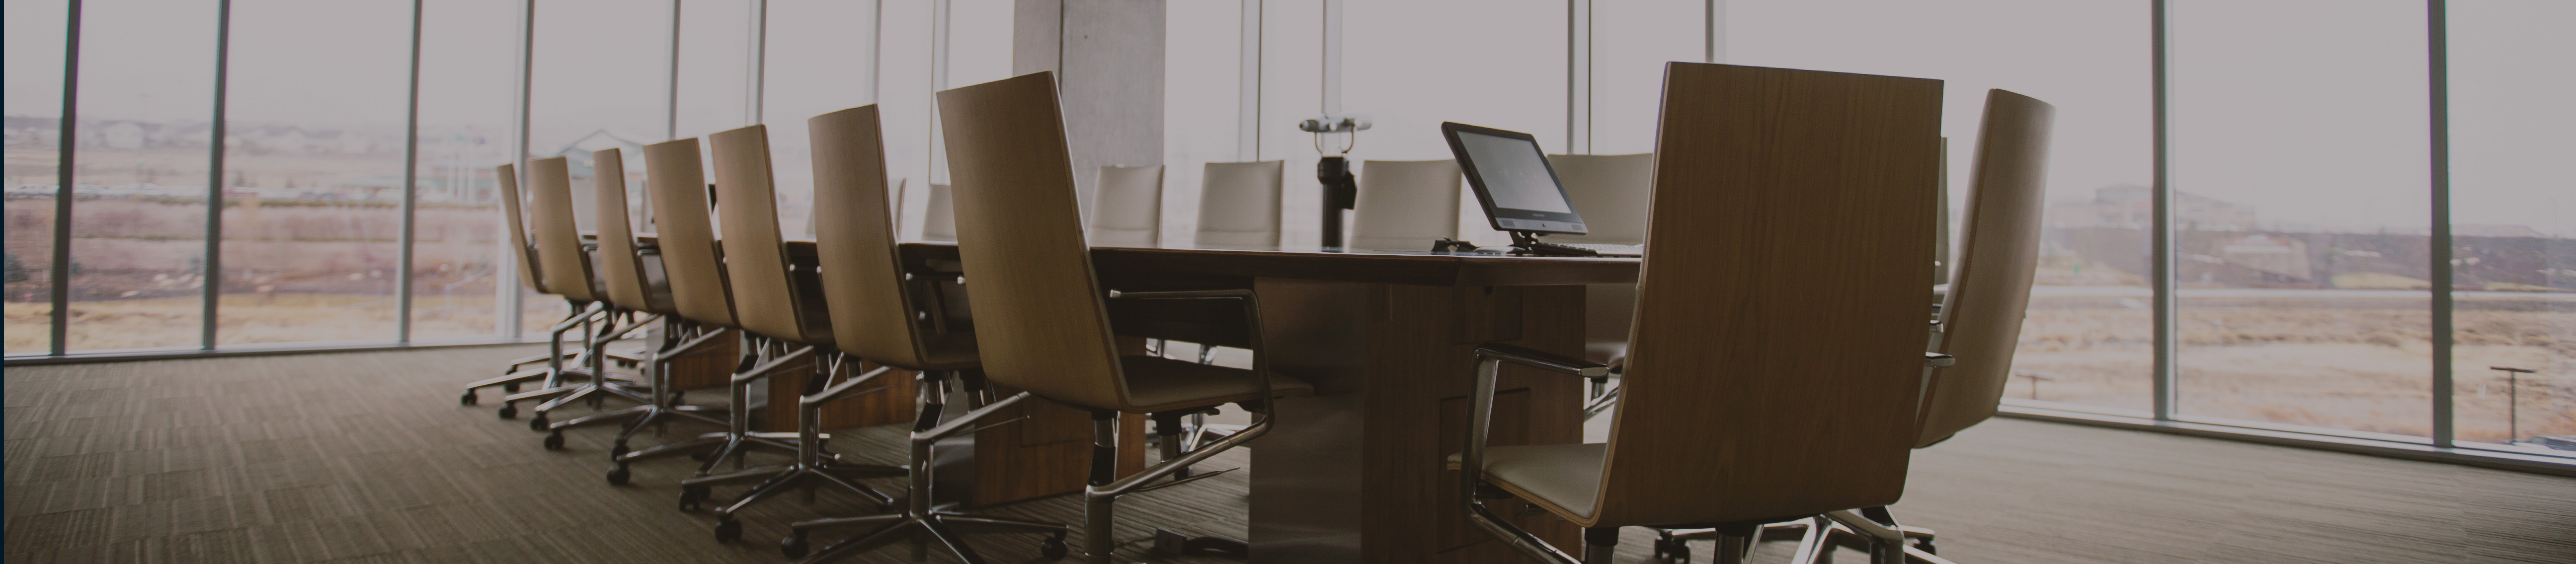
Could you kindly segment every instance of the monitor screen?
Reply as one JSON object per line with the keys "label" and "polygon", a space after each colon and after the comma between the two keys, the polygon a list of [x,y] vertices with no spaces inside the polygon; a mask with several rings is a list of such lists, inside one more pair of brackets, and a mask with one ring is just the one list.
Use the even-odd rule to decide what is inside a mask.
{"label": "monitor screen", "polygon": [[1582,220],[1569,201],[1544,154],[1532,136],[1526,134],[1446,122],[1443,129],[1460,164],[1494,228],[1499,230],[1581,234],[1588,232]]}

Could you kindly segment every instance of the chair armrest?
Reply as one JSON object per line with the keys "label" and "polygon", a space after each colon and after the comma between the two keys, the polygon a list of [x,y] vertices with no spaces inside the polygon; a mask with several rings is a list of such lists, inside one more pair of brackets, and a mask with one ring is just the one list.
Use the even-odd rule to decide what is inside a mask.
{"label": "chair armrest", "polygon": [[1925,366],[1934,368],[1954,366],[1956,360],[1954,356],[1941,353],[1926,352],[1924,355]]}
{"label": "chair armrest", "polygon": [[1478,347],[1475,352],[1478,360],[1493,359],[1588,378],[1607,378],[1609,365],[1508,344],[1490,343]]}

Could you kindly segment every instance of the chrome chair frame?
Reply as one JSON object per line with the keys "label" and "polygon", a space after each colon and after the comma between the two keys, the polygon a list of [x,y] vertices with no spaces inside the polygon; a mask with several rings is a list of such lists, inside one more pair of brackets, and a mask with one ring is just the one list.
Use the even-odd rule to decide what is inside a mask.
{"label": "chrome chair frame", "polygon": [[[708,475],[682,480],[684,495],[704,499],[713,486],[759,480],[757,485],[715,511],[718,519],[716,533],[720,543],[739,539],[741,526],[734,513],[793,487],[815,480],[851,491],[881,508],[893,506],[895,499],[855,480],[859,478],[908,476],[908,468],[847,462],[824,451],[824,440],[829,437],[821,433],[821,405],[827,402],[886,390],[887,386],[859,389],[894,370],[890,367],[881,367],[798,397],[799,428],[795,436],[795,458],[787,464],[765,466],[716,475]],[[848,356],[835,352],[821,352],[809,345],[789,354],[781,363],[800,356],[819,356],[814,381],[817,385],[854,364]]]}
{"label": "chrome chair frame", "polygon": [[[1051,559],[1066,555],[1069,529],[1067,525],[969,514],[957,511],[954,504],[937,504],[934,492],[933,448],[941,440],[1018,420],[978,425],[985,419],[1034,396],[1026,391],[997,401],[988,402],[944,423],[940,420],[946,407],[947,382],[960,379],[955,371],[925,372],[920,387],[921,406],[910,436],[909,464],[904,467],[910,483],[901,504],[883,504],[901,511],[867,516],[814,519],[791,524],[792,534],[781,541],[782,552],[801,563],[816,564],[835,561],[908,538],[921,543],[923,535],[937,541],[966,563],[979,564],[985,561],[964,542],[958,526],[987,529],[973,532],[1022,532],[1051,533],[1041,546],[1042,554]],[[809,534],[820,528],[876,525],[865,533],[838,541],[809,556]]]}
{"label": "chrome chair frame", "polygon": [[[1238,404],[1255,416],[1251,424],[1214,442],[1183,451],[1178,436],[1177,415],[1204,412],[1202,408],[1152,415],[1159,420],[1167,421],[1162,460],[1139,472],[1122,478],[1117,476],[1114,463],[1118,443],[1117,412],[1094,411],[1094,458],[1089,483],[1083,494],[1086,512],[1084,558],[1092,564],[1107,564],[1115,545],[1112,538],[1113,504],[1117,497],[1174,486],[1218,475],[1225,472],[1184,475],[1194,464],[1266,434],[1274,423],[1271,405],[1278,396],[1266,355],[1257,295],[1249,289],[1132,292],[1108,291],[1108,299],[1166,300],[1173,299],[1239,299],[1244,309],[1248,340],[1254,353],[1253,371],[1261,383],[1260,401]],[[1243,541],[1214,537],[1199,537],[1196,542],[1241,546]],[[1165,476],[1177,477],[1171,482],[1147,485]]]}

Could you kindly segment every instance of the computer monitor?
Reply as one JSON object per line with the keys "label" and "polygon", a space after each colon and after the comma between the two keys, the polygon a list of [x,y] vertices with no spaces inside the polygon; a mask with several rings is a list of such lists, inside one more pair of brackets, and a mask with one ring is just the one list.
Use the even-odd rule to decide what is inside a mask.
{"label": "computer monitor", "polygon": [[1493,228],[1499,230],[1533,234],[1544,233],[1586,234],[1588,230],[1533,136],[1528,134],[1444,121],[1442,131]]}

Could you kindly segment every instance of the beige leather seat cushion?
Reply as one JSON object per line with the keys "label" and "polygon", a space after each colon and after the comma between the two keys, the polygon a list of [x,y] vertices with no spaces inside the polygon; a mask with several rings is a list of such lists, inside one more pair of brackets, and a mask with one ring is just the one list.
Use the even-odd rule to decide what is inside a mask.
{"label": "beige leather seat cushion", "polygon": [[[1261,385],[1257,373],[1248,370],[1149,356],[1130,356],[1120,358],[1128,388],[1129,402],[1136,411],[1153,412],[1205,407],[1259,399]],[[1311,385],[1299,379],[1273,374],[1271,385],[1279,397],[1312,395]]]}
{"label": "beige leather seat cushion", "polygon": [[[1542,505],[1551,511],[1572,518],[1589,518],[1594,514],[1608,445],[1604,443],[1509,446],[1488,446],[1485,451],[1484,470],[1485,480],[1515,494],[1524,500]],[[1447,458],[1453,470],[1461,457],[1454,453]]]}

